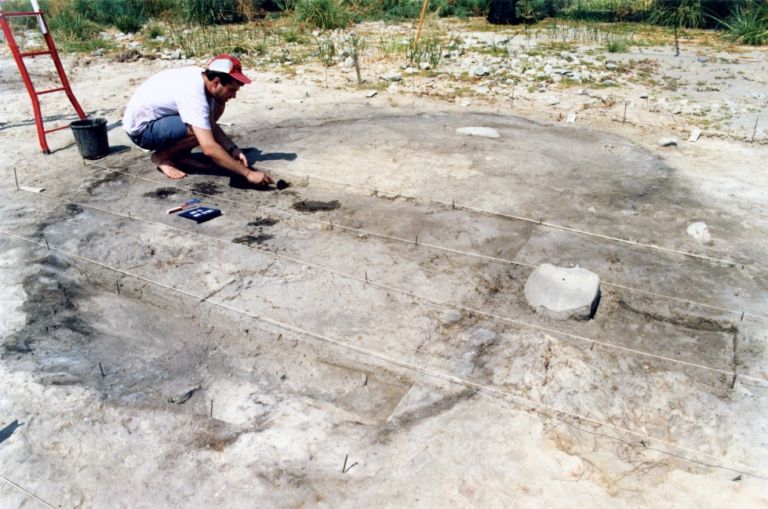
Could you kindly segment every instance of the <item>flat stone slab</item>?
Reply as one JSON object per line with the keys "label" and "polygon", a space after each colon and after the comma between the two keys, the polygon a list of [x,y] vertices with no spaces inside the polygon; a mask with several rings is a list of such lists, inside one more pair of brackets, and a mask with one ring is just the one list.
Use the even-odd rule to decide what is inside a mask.
{"label": "flat stone slab", "polygon": [[536,311],[556,319],[575,319],[584,320],[591,319],[596,311],[600,296],[600,280],[598,275],[588,270],[579,267],[571,268],[558,267],[550,264],[542,264],[531,273],[524,287],[524,293],[527,301]]}
{"label": "flat stone slab", "polygon": [[488,127],[464,127],[462,128],[457,128],[456,131],[457,133],[462,135],[483,137],[492,138],[499,138],[500,134],[495,129]]}

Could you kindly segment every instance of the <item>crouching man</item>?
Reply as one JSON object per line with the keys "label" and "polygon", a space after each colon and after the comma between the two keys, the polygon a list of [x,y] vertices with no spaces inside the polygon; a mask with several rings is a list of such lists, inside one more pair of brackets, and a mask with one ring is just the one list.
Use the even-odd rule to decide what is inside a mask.
{"label": "crouching man", "polygon": [[251,169],[245,156],[236,145],[217,124],[228,101],[235,98],[240,87],[252,81],[244,75],[239,60],[229,55],[219,55],[213,59],[205,70],[195,67],[165,70],[153,76],[138,88],[128,103],[123,119],[123,127],[133,142],[143,149],[154,151],[150,159],[161,172],[171,179],[182,179],[186,174],[180,167],[199,167],[201,163],[190,155],[192,149],[199,145],[207,161],[206,168],[217,166],[245,178],[249,183],[266,185],[274,182],[269,174]]}

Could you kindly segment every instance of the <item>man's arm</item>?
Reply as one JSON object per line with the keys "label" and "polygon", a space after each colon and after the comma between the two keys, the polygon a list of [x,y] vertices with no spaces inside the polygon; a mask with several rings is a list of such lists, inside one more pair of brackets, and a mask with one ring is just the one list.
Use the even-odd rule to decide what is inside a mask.
{"label": "man's arm", "polygon": [[212,132],[215,140],[231,157],[248,167],[248,160],[236,144],[221,128],[218,124],[212,123]]}
{"label": "man's arm", "polygon": [[[243,163],[244,156],[241,152],[242,159],[236,159],[228,153],[226,149],[217,141],[212,130],[192,126],[192,128],[201,149],[203,153],[214,161],[219,166],[236,174],[244,177],[250,182],[256,184],[269,184],[273,182],[271,176],[264,172],[251,170],[247,165],[247,160]],[[223,133],[217,125],[216,128]],[[227,136],[223,136],[231,142]],[[223,142],[227,142],[220,138]]]}

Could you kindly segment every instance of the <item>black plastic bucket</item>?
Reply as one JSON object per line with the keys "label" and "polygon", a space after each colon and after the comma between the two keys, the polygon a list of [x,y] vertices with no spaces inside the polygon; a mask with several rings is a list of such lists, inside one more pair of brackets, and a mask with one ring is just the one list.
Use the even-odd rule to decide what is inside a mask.
{"label": "black plastic bucket", "polygon": [[107,133],[107,120],[104,118],[92,118],[72,122],[70,125],[81,156],[86,159],[97,159],[108,155],[109,151],[109,145]]}

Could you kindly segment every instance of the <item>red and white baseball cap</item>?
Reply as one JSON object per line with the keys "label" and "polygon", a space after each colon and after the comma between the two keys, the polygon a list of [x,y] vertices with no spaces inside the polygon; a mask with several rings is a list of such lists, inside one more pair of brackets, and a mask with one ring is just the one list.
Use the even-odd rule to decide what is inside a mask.
{"label": "red and white baseball cap", "polygon": [[241,62],[236,58],[227,54],[222,54],[213,58],[213,59],[208,66],[208,70],[229,74],[231,76],[236,80],[244,84],[248,84],[253,81],[242,73],[242,69]]}

